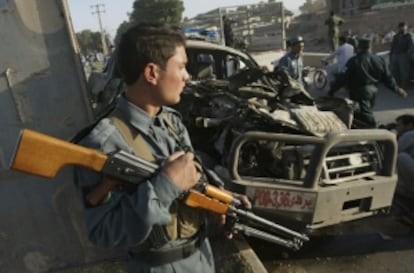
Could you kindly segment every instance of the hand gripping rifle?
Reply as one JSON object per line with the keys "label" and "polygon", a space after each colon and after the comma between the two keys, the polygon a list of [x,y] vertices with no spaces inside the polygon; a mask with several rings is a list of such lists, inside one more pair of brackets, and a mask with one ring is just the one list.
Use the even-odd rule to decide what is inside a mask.
{"label": "hand gripping rifle", "polygon": [[[98,151],[62,140],[37,132],[25,128],[21,132],[16,150],[9,168],[47,178],[53,178],[64,165],[77,165],[100,172],[117,180],[138,184],[153,175],[159,167],[158,165],[122,151],[109,154],[105,154]],[[186,205],[204,209],[219,214],[226,214],[231,221],[232,229],[240,231],[246,235],[259,238],[295,250],[299,250],[304,241],[309,241],[308,237],[304,234],[299,233],[260,217],[249,211],[242,209],[239,200],[233,197],[231,193],[206,183],[200,183],[190,190],[183,197]],[[86,198],[91,205],[98,205],[107,193],[119,185],[113,182],[109,184],[103,182],[97,185]],[[256,227],[266,228],[269,232],[260,230]],[[241,222],[252,223],[252,227]]]}

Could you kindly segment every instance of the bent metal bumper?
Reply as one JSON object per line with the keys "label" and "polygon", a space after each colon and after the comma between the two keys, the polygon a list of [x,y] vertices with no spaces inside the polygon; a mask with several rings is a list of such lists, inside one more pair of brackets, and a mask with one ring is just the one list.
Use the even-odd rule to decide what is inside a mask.
{"label": "bent metal bumper", "polygon": [[[377,129],[363,130],[350,130],[328,134],[322,137],[256,132],[247,132],[236,139],[232,146],[229,165],[233,184],[245,187],[246,194],[252,200],[254,211],[270,218],[283,218],[300,222],[305,224],[311,229],[315,229],[362,218],[372,215],[391,206],[397,180],[395,172],[396,154],[396,136],[389,131]],[[294,154],[295,167],[298,174],[294,177],[275,177],[256,175],[243,175],[239,170],[240,160],[244,145],[251,142],[262,143],[272,142],[281,144],[281,159],[284,163],[290,155]],[[297,166],[302,167],[299,171]]]}

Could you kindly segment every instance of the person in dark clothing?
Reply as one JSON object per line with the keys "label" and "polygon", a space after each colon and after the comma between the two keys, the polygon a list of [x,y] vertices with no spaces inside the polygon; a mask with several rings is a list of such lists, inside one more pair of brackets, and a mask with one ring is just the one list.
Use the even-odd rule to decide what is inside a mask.
{"label": "person in dark clothing", "polygon": [[373,113],[373,108],[375,104],[376,97],[378,90],[378,84],[382,83],[387,87],[402,97],[406,97],[407,93],[397,85],[384,60],[380,57],[371,53],[371,41],[368,39],[361,39],[358,41],[357,54],[348,61],[345,67],[345,72],[343,77],[338,77],[331,86],[329,93],[329,95],[332,95],[343,86],[347,86],[350,99],[358,103],[359,105],[359,111],[355,112],[355,117],[366,124],[369,127],[376,128],[376,122]]}
{"label": "person in dark clothing", "polygon": [[399,32],[393,37],[391,44],[390,55],[390,59],[391,71],[397,82],[401,86],[406,87],[410,76],[411,64],[411,55],[413,52],[414,48],[412,35],[407,31],[408,25],[404,22],[400,22],[398,25]]}
{"label": "person in dark clothing", "polygon": [[410,114],[404,114],[396,117],[396,129],[398,145],[397,164],[398,183],[397,184],[396,193],[403,196],[414,198],[414,183],[413,179],[414,175],[414,115]]}
{"label": "person in dark clothing", "polygon": [[226,46],[233,47],[234,45],[234,36],[232,28],[232,25],[233,21],[225,15],[222,17],[223,21],[223,27],[225,43]]}

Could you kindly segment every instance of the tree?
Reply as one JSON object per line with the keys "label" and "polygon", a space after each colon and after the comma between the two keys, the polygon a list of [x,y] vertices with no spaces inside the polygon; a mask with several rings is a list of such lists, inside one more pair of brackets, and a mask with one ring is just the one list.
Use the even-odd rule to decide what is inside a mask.
{"label": "tree", "polygon": [[184,3],[180,0],[136,0],[133,4],[133,10],[130,16],[130,22],[134,24],[141,22],[157,22],[174,24],[178,25],[181,21],[184,10]]}
{"label": "tree", "polygon": [[303,14],[315,13],[319,11],[324,10],[326,7],[326,1],[324,0],[317,0],[311,1],[307,0],[299,9]]}
{"label": "tree", "polygon": [[[91,30],[87,29],[77,33],[76,34],[80,48],[81,48],[82,52],[86,53],[91,52],[102,52],[102,47],[101,36],[100,32],[92,32]],[[107,36],[107,40],[108,42],[108,38]]]}

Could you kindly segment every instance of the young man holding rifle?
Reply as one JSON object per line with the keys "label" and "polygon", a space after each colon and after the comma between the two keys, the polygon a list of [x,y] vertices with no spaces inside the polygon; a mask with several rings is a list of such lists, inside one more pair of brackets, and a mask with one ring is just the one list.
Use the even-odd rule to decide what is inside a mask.
{"label": "young man holding rifle", "polygon": [[122,36],[118,49],[119,68],[128,87],[126,93],[118,100],[114,111],[108,116],[99,121],[81,142],[82,146],[28,129],[22,129],[9,168],[47,178],[54,178],[64,165],[77,165],[76,174],[78,185],[81,190],[85,207],[85,221],[90,240],[100,247],[122,247],[128,250],[127,272],[196,272],[213,273],[215,269],[212,252],[206,234],[206,211],[219,216],[221,224],[226,224],[228,238],[238,231],[297,251],[309,237],[305,234],[296,232],[259,216],[247,210],[251,205],[246,196],[235,194],[219,188],[222,183],[215,173],[205,168],[194,154],[187,131],[176,111],[166,106],[179,102],[182,90],[189,77],[186,67],[185,39],[177,28],[152,24],[140,24],[130,29]]}
{"label": "young man holding rifle", "polygon": [[[127,92],[120,97],[115,110],[110,116],[101,120],[80,144],[99,150],[106,154],[119,150],[125,151],[156,163],[162,167],[148,179],[133,188],[118,184],[113,178],[82,168],[77,169],[78,182],[85,196],[86,225],[91,241],[102,247],[124,246],[128,248],[127,272],[215,272],[213,257],[209,242],[205,235],[206,214],[203,210],[186,206],[180,197],[184,193],[196,185],[201,176],[196,166],[188,133],[180,118],[179,113],[166,106],[178,103],[184,87],[190,77],[186,69],[187,58],[185,50],[185,40],[179,29],[163,25],[141,24],[131,28],[122,36],[118,49],[118,67],[127,85]],[[101,184],[110,189],[98,204],[87,197]]]}

